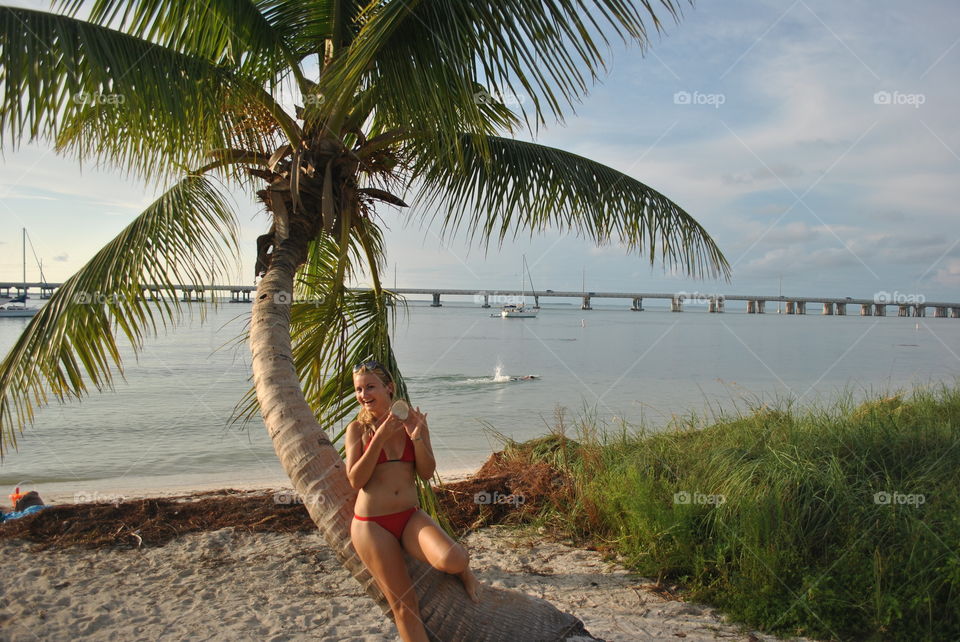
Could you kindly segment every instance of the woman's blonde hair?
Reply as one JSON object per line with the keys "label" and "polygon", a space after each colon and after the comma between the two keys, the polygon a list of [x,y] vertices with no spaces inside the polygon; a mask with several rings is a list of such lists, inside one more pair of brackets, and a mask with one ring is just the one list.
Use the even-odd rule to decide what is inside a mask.
{"label": "woman's blonde hair", "polygon": [[[355,377],[368,373],[375,375],[381,381],[385,387],[394,384],[393,377],[383,365],[376,361],[371,360],[363,363],[354,368],[353,376]],[[374,431],[376,427],[373,422],[373,418],[370,412],[367,408],[361,408],[357,417],[357,421],[364,426],[364,432]],[[394,393],[388,391],[392,400]]]}

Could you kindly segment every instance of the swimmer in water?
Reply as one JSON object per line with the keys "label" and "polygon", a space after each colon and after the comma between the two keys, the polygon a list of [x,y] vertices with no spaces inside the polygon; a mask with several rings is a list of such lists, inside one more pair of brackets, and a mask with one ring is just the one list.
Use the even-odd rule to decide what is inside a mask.
{"label": "swimmer in water", "polygon": [[510,380],[513,381],[520,381],[533,380],[538,379],[538,375],[525,375],[527,376],[515,377],[511,377]]}

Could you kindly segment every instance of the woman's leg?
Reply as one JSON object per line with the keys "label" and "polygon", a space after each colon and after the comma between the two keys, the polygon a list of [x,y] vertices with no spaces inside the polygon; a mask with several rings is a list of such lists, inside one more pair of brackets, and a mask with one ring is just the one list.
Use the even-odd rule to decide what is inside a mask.
{"label": "woman's leg", "polygon": [[479,583],[469,566],[469,555],[464,547],[450,538],[424,511],[418,509],[411,517],[404,530],[402,537],[403,547],[413,556],[441,571],[459,576],[470,598],[475,602],[479,602],[478,591]]}
{"label": "woman's leg", "polygon": [[420,616],[416,593],[406,569],[403,550],[399,541],[385,529],[374,522],[362,521],[354,519],[351,526],[351,538],[358,555],[376,580],[387,599],[393,613],[399,634],[404,642],[427,642],[428,638]]}

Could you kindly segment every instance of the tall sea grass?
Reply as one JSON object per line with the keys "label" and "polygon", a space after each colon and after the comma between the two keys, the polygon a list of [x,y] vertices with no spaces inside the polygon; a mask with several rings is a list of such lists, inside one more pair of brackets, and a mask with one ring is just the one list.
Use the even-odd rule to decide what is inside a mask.
{"label": "tall sea grass", "polygon": [[[636,572],[685,585],[691,598],[716,604],[733,618],[765,630],[828,639],[907,640],[960,640],[960,390],[945,388],[880,398],[857,406],[842,402],[830,408],[798,410],[785,404],[705,425],[699,420],[684,421],[659,434],[633,430],[601,431],[592,419],[577,421],[575,440],[555,439],[553,448],[538,442],[539,456],[570,473],[577,501],[554,506],[546,517],[568,533],[615,549]],[[570,433],[561,414],[559,427]]]}

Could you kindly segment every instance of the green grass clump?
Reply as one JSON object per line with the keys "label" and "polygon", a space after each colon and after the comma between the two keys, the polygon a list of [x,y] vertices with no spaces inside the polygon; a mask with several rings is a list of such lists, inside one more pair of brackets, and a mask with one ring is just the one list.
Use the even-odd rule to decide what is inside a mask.
{"label": "green grass clump", "polygon": [[906,640],[960,640],[960,391],[943,388],[934,392],[916,392],[906,401],[897,395],[851,407],[848,402],[827,410],[759,409],[751,414],[702,427],[692,421],[664,432],[602,436],[587,421],[580,426],[578,441],[565,441],[571,448],[544,450],[553,463],[563,461],[576,486],[577,502],[555,508],[553,515],[571,534],[611,545],[638,573],[683,583],[693,598],[715,604],[736,619],[765,630],[831,639]]}

